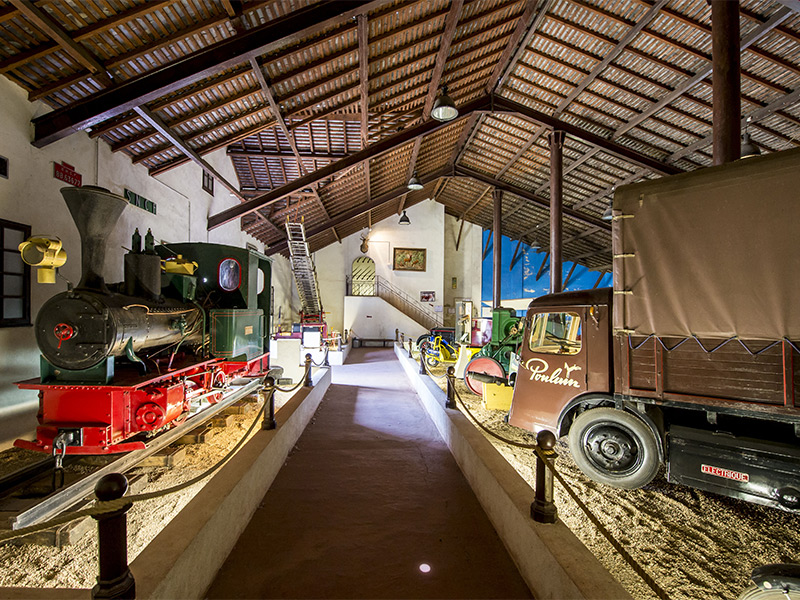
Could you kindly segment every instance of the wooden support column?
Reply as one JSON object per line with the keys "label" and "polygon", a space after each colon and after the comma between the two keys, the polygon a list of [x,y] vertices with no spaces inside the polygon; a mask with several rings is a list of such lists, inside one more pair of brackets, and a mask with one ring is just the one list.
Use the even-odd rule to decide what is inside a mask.
{"label": "wooden support column", "polygon": [[503,194],[502,190],[495,189],[493,192],[493,227],[492,229],[494,241],[493,258],[493,307],[499,307],[501,303],[501,281],[502,277],[501,266],[502,233],[501,229],[502,209],[502,198]]}
{"label": "wooden support column", "polygon": [[553,130],[550,135],[550,251],[551,255],[550,278],[550,293],[557,293],[562,291],[562,216],[563,202],[562,198],[563,158],[562,152],[565,133],[559,130]]}
{"label": "wooden support column", "polygon": [[713,72],[712,76],[713,94],[713,161],[716,166],[739,159],[741,154],[741,110],[739,2],[727,0],[712,0],[712,56]]}

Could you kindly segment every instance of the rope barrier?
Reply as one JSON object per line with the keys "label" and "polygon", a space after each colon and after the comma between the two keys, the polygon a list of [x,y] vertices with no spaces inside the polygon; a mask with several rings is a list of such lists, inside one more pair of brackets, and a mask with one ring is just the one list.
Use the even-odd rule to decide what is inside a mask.
{"label": "rope barrier", "polygon": [[660,600],[669,600],[669,596],[661,587],[628,552],[613,535],[600,521],[566,481],[537,444],[526,444],[507,439],[489,429],[475,417],[461,397],[453,382],[448,382],[448,385],[452,385],[455,395],[459,402],[473,422],[486,433],[504,443],[509,445],[526,449],[532,449],[551,472],[568,494],[600,532],[636,573],[651,589]]}
{"label": "rope barrier", "polygon": [[324,354],[322,359],[319,364],[317,363],[312,360],[311,362],[313,366],[317,367],[321,367],[324,365],[327,358],[328,357],[329,347],[326,346]]}
{"label": "rope barrier", "polygon": [[303,385],[308,374],[310,370],[310,365],[304,369],[302,378],[296,384],[289,388],[282,388],[276,385],[274,387],[275,390],[286,393],[290,393],[296,390]]}
{"label": "rope barrier", "polygon": [[116,500],[106,501],[96,501],[94,506],[83,510],[65,514],[43,523],[7,532],[0,533],[0,543],[16,538],[62,525],[81,518],[109,513],[119,510],[131,504],[164,496],[179,492],[203,480],[220,468],[235,454],[244,443],[260,420],[270,401],[270,397],[277,388],[270,388],[264,403],[258,412],[250,426],[243,436],[227,454],[203,473],[183,483],[165,489],[147,493],[123,497]]}

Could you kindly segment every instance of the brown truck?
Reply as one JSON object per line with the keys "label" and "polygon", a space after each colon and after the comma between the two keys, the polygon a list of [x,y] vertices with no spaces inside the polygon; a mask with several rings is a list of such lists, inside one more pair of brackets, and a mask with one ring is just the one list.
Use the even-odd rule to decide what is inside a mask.
{"label": "brown truck", "polygon": [[530,302],[519,352],[509,424],[536,432],[544,429],[569,437],[569,448],[577,464],[592,480],[632,490],[650,482],[665,464],[669,481],[788,510],[800,510],[800,235],[800,148],[619,188],[613,200],[613,288],[546,295]]}

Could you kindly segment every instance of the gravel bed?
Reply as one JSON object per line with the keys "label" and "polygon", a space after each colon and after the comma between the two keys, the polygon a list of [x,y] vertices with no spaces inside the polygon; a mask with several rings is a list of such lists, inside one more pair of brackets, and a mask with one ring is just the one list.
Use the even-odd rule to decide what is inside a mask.
{"label": "gravel bed", "polygon": [[[650,484],[639,490],[627,491],[596,483],[585,477],[572,460],[565,439],[558,442],[556,467],[600,521],[667,593],[674,600],[696,600],[700,598],[736,599],[748,583],[752,569],[763,564],[782,562],[800,562],[800,518],[787,512],[668,483],[663,472]],[[607,541],[560,485],[556,482],[555,497],[559,517],[636,599],[658,598]],[[532,434],[503,422],[504,412],[484,409],[480,398],[469,391],[460,379],[455,383],[459,394],[476,418],[495,432],[511,440],[531,443],[535,441]],[[535,485],[535,457],[532,451],[505,444],[484,433],[497,449],[531,486]],[[440,366],[430,370],[441,388],[446,390],[445,368]]]}

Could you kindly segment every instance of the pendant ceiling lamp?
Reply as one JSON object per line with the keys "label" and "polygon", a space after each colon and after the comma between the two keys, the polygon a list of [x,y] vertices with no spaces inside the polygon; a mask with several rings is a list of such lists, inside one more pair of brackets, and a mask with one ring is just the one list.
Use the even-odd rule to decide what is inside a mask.
{"label": "pendant ceiling lamp", "polygon": [[409,218],[407,215],[405,210],[403,210],[403,212],[398,222],[398,224],[403,225],[410,225],[411,223]]}
{"label": "pendant ceiling lamp", "polygon": [[748,129],[753,117],[749,116],[746,121],[745,127],[742,138],[742,143],[740,155],[742,159],[760,155],[761,152],[757,145],[752,142]]}
{"label": "pendant ceiling lamp", "polygon": [[452,99],[447,93],[447,87],[446,85],[442,87],[442,92],[435,100],[431,113],[431,117],[436,120],[442,122],[450,121],[456,118],[459,113]]}
{"label": "pendant ceiling lamp", "polygon": [[423,189],[424,185],[421,182],[416,172],[415,171],[413,175],[410,179],[407,184],[407,188],[414,191]]}

